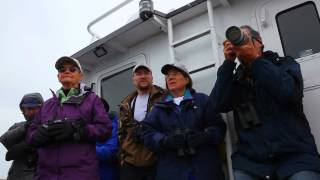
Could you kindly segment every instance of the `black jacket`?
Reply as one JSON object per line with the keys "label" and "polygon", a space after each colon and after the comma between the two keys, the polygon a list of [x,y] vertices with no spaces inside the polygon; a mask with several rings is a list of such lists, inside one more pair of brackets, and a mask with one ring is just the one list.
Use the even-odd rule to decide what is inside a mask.
{"label": "black jacket", "polygon": [[[253,62],[250,69],[246,70],[241,66],[233,73],[236,67],[236,62],[225,61],[219,69],[216,83],[210,97],[218,112],[227,112],[233,110],[235,115],[235,124],[239,139],[237,145],[236,151],[232,156],[233,164],[233,168],[247,171],[262,177],[276,173],[281,177],[287,177],[300,170],[320,170],[320,161],[314,138],[310,131],[308,122],[303,112],[302,100],[303,96],[303,83],[300,66],[292,57],[280,57],[275,53],[270,51],[264,53],[264,55]],[[254,109],[253,113],[239,113],[239,109],[248,109],[247,104],[251,104]],[[240,117],[248,120],[248,114],[252,121],[244,127]]]}
{"label": "black jacket", "polygon": [[0,137],[0,141],[8,150],[6,154],[6,161],[14,160],[9,170],[8,175],[8,180],[32,180],[34,174],[36,170],[37,155],[35,150],[31,146],[27,144],[25,139],[27,127],[28,125],[26,121],[22,122],[16,123],[8,129],[9,130]]}

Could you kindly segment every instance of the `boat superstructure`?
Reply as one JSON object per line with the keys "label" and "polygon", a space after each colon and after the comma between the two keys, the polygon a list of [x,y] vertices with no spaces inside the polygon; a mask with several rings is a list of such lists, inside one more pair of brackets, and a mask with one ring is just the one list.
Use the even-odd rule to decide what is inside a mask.
{"label": "boat superstructure", "polygon": [[[89,84],[94,83],[94,89],[97,94],[108,100],[112,110],[117,110],[119,102],[134,88],[131,84],[132,69],[138,62],[147,62],[153,70],[154,83],[164,87],[164,78],[159,69],[165,64],[178,61],[184,64],[190,72],[194,82],[194,88],[198,91],[209,94],[214,85],[218,68],[224,60],[222,44],[225,38],[225,30],[232,25],[249,25],[260,32],[265,45],[265,49],[276,51],[281,55],[291,55],[300,63],[304,80],[304,109],[308,119],[318,147],[320,150],[320,112],[318,108],[320,104],[320,34],[320,21],[319,16],[320,0],[197,0],[166,14],[155,10],[153,17],[145,21],[139,18],[132,21],[113,32],[75,53],[73,57],[79,59],[83,66],[85,74],[85,82]],[[226,139],[226,149],[228,159],[226,163],[230,179],[232,179],[230,158],[236,139],[236,135],[233,130],[233,123],[232,112],[223,116],[228,124],[228,131]],[[116,8],[105,14],[111,14]],[[118,6],[120,7],[125,4],[125,2]]]}

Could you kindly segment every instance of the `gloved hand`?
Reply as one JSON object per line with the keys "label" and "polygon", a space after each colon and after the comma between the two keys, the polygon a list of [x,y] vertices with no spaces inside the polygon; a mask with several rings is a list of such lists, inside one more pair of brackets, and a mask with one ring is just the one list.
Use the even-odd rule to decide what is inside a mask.
{"label": "gloved hand", "polygon": [[185,135],[183,134],[172,134],[174,135],[170,135],[163,138],[160,143],[161,143],[161,144],[164,148],[173,149],[178,149],[183,148],[183,147],[185,143]]}
{"label": "gloved hand", "polygon": [[32,167],[36,167],[38,158],[38,154],[34,151],[36,150],[33,150],[32,153],[28,153],[26,159],[27,157],[27,165],[29,168]]}
{"label": "gloved hand", "polygon": [[10,148],[6,154],[6,157],[5,157],[7,161],[19,159],[20,158],[27,155],[27,153],[31,152],[32,150],[31,146],[26,143],[26,141],[21,141],[20,143],[16,144]]}
{"label": "gloved hand", "polygon": [[187,137],[187,143],[189,147],[197,147],[197,146],[210,143],[211,139],[210,135],[206,132],[205,131],[201,131],[199,132],[195,132],[191,134],[188,134]]}
{"label": "gloved hand", "polygon": [[75,131],[75,129],[73,126],[72,122],[67,120],[63,120],[63,121],[56,122],[49,124],[48,129],[48,131],[51,137],[56,141],[61,141],[69,139],[73,139],[73,135]]}
{"label": "gloved hand", "polygon": [[39,126],[33,136],[31,141],[31,145],[36,146],[34,147],[39,147],[49,144],[51,142],[51,138],[47,128],[46,127],[41,125],[42,126]]}

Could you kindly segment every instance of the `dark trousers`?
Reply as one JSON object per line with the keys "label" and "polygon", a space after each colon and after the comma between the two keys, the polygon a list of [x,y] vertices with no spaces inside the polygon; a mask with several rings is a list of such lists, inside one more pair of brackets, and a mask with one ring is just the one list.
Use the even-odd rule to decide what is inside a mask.
{"label": "dark trousers", "polygon": [[127,163],[126,163],[120,167],[120,180],[155,180],[156,168],[155,166],[149,167],[137,167]]}

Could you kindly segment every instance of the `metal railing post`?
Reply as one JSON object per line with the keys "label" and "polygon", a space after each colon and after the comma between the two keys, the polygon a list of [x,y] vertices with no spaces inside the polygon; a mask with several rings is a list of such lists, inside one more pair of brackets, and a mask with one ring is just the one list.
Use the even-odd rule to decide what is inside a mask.
{"label": "metal railing post", "polygon": [[121,3],[115,7],[98,17],[92,21],[87,25],[87,30],[92,37],[92,41],[94,41],[96,39],[100,39],[100,38],[97,34],[92,31],[91,27],[106,17],[113,13],[119,9],[123,7],[132,1],[134,0],[125,0],[125,1]]}

